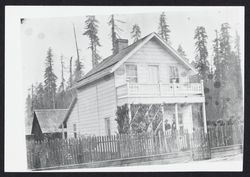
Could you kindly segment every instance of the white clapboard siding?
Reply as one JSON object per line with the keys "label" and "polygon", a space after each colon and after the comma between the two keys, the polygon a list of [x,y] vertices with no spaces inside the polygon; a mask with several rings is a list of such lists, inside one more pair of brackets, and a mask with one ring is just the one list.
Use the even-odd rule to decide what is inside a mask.
{"label": "white clapboard siding", "polygon": [[[100,80],[95,83],[78,90],[78,100],[74,107],[74,109],[78,107],[79,117],[78,116],[77,131],[82,135],[105,135],[105,128],[104,119],[110,116],[111,127],[111,131],[113,134],[116,130],[115,114],[116,106],[116,97],[114,81],[114,77],[113,76],[108,79],[104,80],[104,79]],[[72,129],[68,128],[68,133],[73,132],[73,126],[75,118],[72,115],[69,119],[72,117],[72,120],[68,120],[68,125],[72,127]]]}
{"label": "white clapboard siding", "polygon": [[[182,76],[181,73],[186,72],[187,74],[187,67],[180,63],[180,61],[169,54],[167,50],[160,45],[159,42],[153,39],[148,42],[140,49],[125,62],[125,64],[128,63],[133,63],[137,65],[138,75],[138,82],[141,83],[147,83],[148,79],[148,65],[159,65],[159,76],[160,82],[165,83],[169,83],[169,66],[177,66],[179,71],[180,82],[188,82],[188,78],[186,74],[186,76]],[[122,80],[118,82],[122,83]]]}
{"label": "white clapboard siding", "polygon": [[67,137],[69,138],[74,137],[73,125],[76,124],[77,127],[79,122],[78,119],[78,114],[77,110],[78,112],[77,107],[78,101],[77,101],[72,110],[69,116],[67,123],[67,130],[66,128],[67,132]]}
{"label": "white clapboard siding", "polygon": [[114,82],[114,78],[113,76],[110,80],[101,82],[97,85],[98,97],[99,116],[99,121],[101,125],[100,128],[100,133],[101,135],[105,135],[105,118],[110,118],[110,121],[111,133],[114,134],[116,130],[117,132],[117,124],[115,120],[116,104],[116,92]]}
{"label": "white clapboard siding", "polygon": [[126,79],[125,76],[126,78],[125,71],[125,65],[121,65],[114,73],[115,79],[115,87],[121,86],[121,85],[125,84]]}

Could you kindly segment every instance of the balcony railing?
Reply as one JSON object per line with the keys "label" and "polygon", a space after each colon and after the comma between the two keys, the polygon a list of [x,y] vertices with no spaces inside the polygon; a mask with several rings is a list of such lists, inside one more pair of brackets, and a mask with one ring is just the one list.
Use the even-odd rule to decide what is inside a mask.
{"label": "balcony railing", "polygon": [[117,94],[118,98],[125,96],[183,96],[200,95],[204,95],[203,88],[203,82],[199,83],[187,83],[179,84],[181,83],[161,84],[133,84],[127,83],[118,87],[117,88]]}

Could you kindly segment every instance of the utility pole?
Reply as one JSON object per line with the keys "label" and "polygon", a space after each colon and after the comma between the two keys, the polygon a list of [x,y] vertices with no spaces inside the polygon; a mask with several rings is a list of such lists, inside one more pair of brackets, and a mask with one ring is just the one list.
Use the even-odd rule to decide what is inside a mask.
{"label": "utility pole", "polygon": [[77,59],[79,63],[80,58],[79,55],[79,51],[77,41],[75,29],[75,25],[73,24],[74,35],[76,48],[77,55]]}
{"label": "utility pole", "polygon": [[73,57],[71,55],[70,62],[70,87],[72,87],[72,59]]}
{"label": "utility pole", "polygon": [[61,85],[62,83],[61,87],[62,85],[62,89],[64,92],[64,80],[65,82],[64,75],[64,68],[63,55],[61,55],[61,73],[62,81]]}
{"label": "utility pole", "polygon": [[31,90],[31,109],[33,113],[33,85],[32,83]]}

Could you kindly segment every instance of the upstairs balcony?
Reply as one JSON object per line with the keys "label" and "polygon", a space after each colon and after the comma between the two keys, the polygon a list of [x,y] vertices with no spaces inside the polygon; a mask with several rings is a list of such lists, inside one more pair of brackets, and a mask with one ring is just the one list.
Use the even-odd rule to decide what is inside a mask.
{"label": "upstairs balcony", "polygon": [[202,83],[180,83],[160,84],[162,83],[156,84],[147,84],[127,83],[116,88],[117,92],[117,96],[119,100],[119,98],[132,97],[176,97],[197,96],[204,96],[203,81],[200,82]]}

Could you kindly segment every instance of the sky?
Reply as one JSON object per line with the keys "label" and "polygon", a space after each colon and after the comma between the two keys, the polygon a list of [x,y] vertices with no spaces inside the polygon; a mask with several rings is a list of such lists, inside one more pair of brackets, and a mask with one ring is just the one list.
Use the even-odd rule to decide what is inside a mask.
{"label": "sky", "polygon": [[[20,24],[21,30],[21,48],[23,64],[23,75],[24,93],[30,92],[31,85],[39,82],[43,82],[44,78],[45,62],[46,54],[49,47],[52,48],[54,63],[54,73],[58,76],[57,85],[61,82],[61,68],[60,59],[62,55],[64,56],[65,72],[65,79],[68,80],[69,74],[69,60],[72,55],[73,59],[73,67],[76,56],[76,50],[73,29],[73,23],[75,26],[78,45],[80,53],[80,58],[84,65],[84,73],[87,73],[91,68],[91,52],[88,48],[89,43],[89,39],[83,35],[85,29],[84,22],[86,19],[86,15],[96,15],[96,18],[99,22],[99,30],[98,35],[100,39],[101,46],[98,50],[103,59],[112,54],[111,47],[111,27],[107,24],[111,14],[104,13],[106,15],[94,14],[87,14],[83,12],[81,16],[69,17],[61,16],[48,18],[25,18],[24,22]],[[209,54],[208,59],[211,63],[212,55],[212,42],[215,37],[215,29],[219,30],[222,23],[229,22],[232,43],[234,40],[236,29],[240,35],[241,43],[241,53],[244,54],[244,12],[242,8],[232,7],[206,7],[208,8],[193,7],[179,8],[177,7],[169,9],[167,8],[160,11],[145,13],[127,13],[115,14],[115,18],[125,22],[116,24],[123,30],[119,32],[119,36],[124,39],[128,39],[130,44],[133,42],[130,33],[134,24],[139,24],[143,37],[153,32],[158,32],[159,17],[162,11],[166,11],[165,12],[170,30],[170,39],[172,47],[177,49],[179,44],[181,44],[187,56],[191,61],[195,59],[194,33],[196,26],[204,26],[208,36],[208,43],[207,45]]]}

